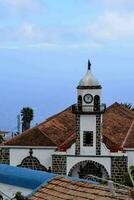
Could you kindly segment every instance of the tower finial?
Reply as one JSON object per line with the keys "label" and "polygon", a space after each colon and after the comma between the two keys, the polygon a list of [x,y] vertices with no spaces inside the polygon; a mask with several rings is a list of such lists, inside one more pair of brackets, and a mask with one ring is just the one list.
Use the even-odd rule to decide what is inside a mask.
{"label": "tower finial", "polygon": [[89,59],[88,60],[88,70],[92,69],[91,68],[91,63]]}

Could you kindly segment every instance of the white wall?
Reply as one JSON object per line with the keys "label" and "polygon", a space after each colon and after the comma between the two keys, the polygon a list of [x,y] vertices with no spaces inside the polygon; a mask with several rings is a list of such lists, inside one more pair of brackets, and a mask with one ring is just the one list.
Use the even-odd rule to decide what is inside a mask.
{"label": "white wall", "polygon": [[109,149],[107,148],[105,144],[101,142],[101,155],[110,155],[111,154]]}
{"label": "white wall", "polygon": [[72,144],[72,146],[68,149],[67,150],[67,155],[75,155],[75,148],[76,144],[74,144],[76,143]]}
{"label": "white wall", "polygon": [[[91,94],[94,98],[95,95],[99,95],[100,97],[100,103],[101,101],[101,89],[88,89],[82,90],[84,89],[78,89],[77,92],[78,97],[80,94],[82,96],[82,100],[83,99],[86,94]],[[83,101],[83,105],[87,105],[83,100],[82,103]],[[93,102],[90,104],[89,105],[93,105]]]}
{"label": "white wall", "polygon": [[[36,149],[32,148],[33,150],[33,156],[38,158],[37,159],[41,162],[40,163],[43,165],[47,168],[50,166],[52,166],[52,156],[51,156],[55,151],[55,149],[42,148],[37,149],[36,147]],[[29,149],[27,148],[22,149],[24,148],[19,149],[21,148],[10,148],[10,165],[16,166],[20,164],[21,164],[22,161],[25,157],[29,156]]]}
{"label": "white wall", "polygon": [[[110,151],[106,146],[105,144],[101,142],[101,155],[104,156],[102,155],[107,155],[107,156],[111,155]],[[71,144],[73,145],[68,149],[67,150],[67,155],[75,155],[75,149],[76,143],[73,143],[75,144]],[[87,152],[90,153],[90,152],[91,151]]]}
{"label": "white wall", "polygon": [[132,151],[126,151],[128,156],[128,167],[132,166],[133,165],[134,167],[134,150],[130,150]]}
{"label": "white wall", "polygon": [[109,174],[110,177],[111,175],[111,158],[109,157],[89,157],[83,156],[85,157],[78,157],[71,156],[67,157],[67,174],[68,174],[72,167],[78,163],[78,162],[87,160],[92,161],[98,162],[99,163],[103,165],[106,169]]}
{"label": "white wall", "polygon": [[[80,115],[80,155],[96,155],[96,115]],[[93,131],[93,146],[83,146],[83,132],[86,131]]]}

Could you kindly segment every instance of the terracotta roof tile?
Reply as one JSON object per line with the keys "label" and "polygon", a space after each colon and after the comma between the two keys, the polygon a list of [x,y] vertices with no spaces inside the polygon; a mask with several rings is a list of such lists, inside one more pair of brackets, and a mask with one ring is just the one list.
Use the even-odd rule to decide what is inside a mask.
{"label": "terracotta roof tile", "polygon": [[[43,186],[34,193],[32,197],[29,198],[29,200],[40,200],[45,199],[49,200],[51,199],[55,200],[59,199],[64,200],[62,199],[69,200],[73,199],[80,200],[110,200],[115,199],[107,186],[99,185],[87,182],[86,181],[82,182],[82,180],[80,181],[71,180],[70,178],[61,177],[59,176],[52,180],[47,184]],[[116,189],[116,199],[125,200],[130,200],[132,199],[131,196],[129,189],[122,190]]]}
{"label": "terracotta roof tile", "polygon": [[133,120],[134,120],[134,111],[132,111],[117,103],[115,103],[109,107],[106,111],[104,115],[103,122],[103,132],[104,140],[108,148],[112,149],[121,148],[122,144],[125,139],[129,129],[131,125]]}
{"label": "terracotta roof tile", "polygon": [[42,133],[38,128],[39,127],[35,127],[35,128],[30,129],[21,134],[18,135],[12,139],[9,140],[4,143],[6,145],[23,146],[56,146],[56,144],[45,135],[43,134]]}
{"label": "terracotta roof tile", "polygon": [[[60,150],[64,150],[72,145],[75,141],[76,125],[75,127],[76,121],[75,116],[72,112],[71,107],[68,108],[62,112],[49,118],[48,119],[37,126],[31,129],[30,129],[16,137],[6,142],[5,141],[5,145],[30,146],[57,146]],[[108,107],[104,115],[103,122],[103,138],[106,145],[111,151],[115,151],[120,150],[125,139],[126,140],[126,144],[124,144],[124,146],[130,148],[134,148],[134,129],[133,127],[127,139],[127,141],[126,138],[127,134],[134,119],[134,111],[132,111],[117,103],[115,103]]]}
{"label": "terracotta roof tile", "polygon": [[132,124],[132,125],[129,131],[124,144],[123,147],[126,148],[134,148],[134,120]]}

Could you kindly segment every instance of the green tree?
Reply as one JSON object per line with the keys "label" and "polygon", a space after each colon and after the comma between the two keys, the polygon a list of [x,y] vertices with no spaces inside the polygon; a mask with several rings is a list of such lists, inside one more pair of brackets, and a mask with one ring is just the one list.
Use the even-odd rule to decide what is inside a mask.
{"label": "green tree", "polygon": [[13,199],[16,200],[25,200],[25,198],[22,194],[22,193],[18,191],[18,193],[17,191]]}
{"label": "green tree", "polygon": [[122,103],[120,104],[127,108],[134,111],[134,106],[130,103]]}
{"label": "green tree", "polygon": [[1,193],[0,196],[0,200],[3,200],[3,197]]}
{"label": "green tree", "polygon": [[21,118],[22,122],[22,132],[23,132],[30,128],[30,124],[33,119],[34,116],[33,109],[29,107],[25,107],[21,110],[21,114],[22,120]]}
{"label": "green tree", "polygon": [[130,169],[133,180],[134,180],[134,166],[130,166]]}
{"label": "green tree", "polygon": [[4,140],[3,136],[1,134],[0,136],[0,142],[1,144]]}

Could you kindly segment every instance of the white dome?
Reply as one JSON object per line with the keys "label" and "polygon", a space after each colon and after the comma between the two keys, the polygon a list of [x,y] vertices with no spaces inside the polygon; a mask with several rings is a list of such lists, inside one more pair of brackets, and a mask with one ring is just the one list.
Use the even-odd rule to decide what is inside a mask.
{"label": "white dome", "polygon": [[83,79],[81,79],[80,83],[79,81],[79,86],[100,86],[100,85],[98,81],[98,79],[97,81],[91,72],[91,69],[90,68],[91,64],[89,60],[88,62],[88,70],[86,74]]}

